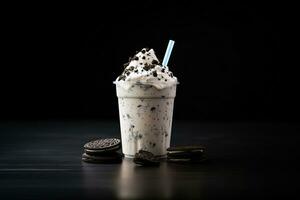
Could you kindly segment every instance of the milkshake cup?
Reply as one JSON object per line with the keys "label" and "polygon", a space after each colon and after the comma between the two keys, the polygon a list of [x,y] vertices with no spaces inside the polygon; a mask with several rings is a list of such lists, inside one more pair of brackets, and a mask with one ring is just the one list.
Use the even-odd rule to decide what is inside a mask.
{"label": "milkshake cup", "polygon": [[176,95],[177,78],[169,70],[166,65],[160,65],[153,49],[148,49],[144,48],[132,58],[130,58],[130,62],[125,65],[125,70],[117,79],[114,83],[116,84],[116,91],[118,99],[120,124],[121,131],[122,149],[124,155],[128,158],[133,158],[135,154],[140,150],[146,150],[158,157],[166,157],[166,149],[170,146],[172,123],[174,99]]}
{"label": "milkshake cup", "polygon": [[173,108],[174,100],[176,93],[176,85],[159,90],[152,86],[139,85],[135,85],[128,90],[126,90],[119,86],[116,87],[117,91],[119,110],[122,145],[122,149],[125,156],[131,158],[140,150],[145,150],[150,152],[159,157],[163,157],[166,156],[166,150],[170,145],[172,122]]}

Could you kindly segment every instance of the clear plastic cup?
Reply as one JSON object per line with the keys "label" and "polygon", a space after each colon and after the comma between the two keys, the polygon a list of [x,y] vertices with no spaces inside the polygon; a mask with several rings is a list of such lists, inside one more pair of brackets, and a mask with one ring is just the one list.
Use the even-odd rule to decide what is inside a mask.
{"label": "clear plastic cup", "polygon": [[119,85],[116,85],[116,90],[118,99],[121,134],[122,146],[122,150],[126,158],[132,158],[140,150],[146,150],[158,157],[166,157],[166,149],[170,146],[172,123],[174,99],[176,95],[176,85],[166,88],[160,90],[150,85],[135,84],[130,89],[126,90]]}

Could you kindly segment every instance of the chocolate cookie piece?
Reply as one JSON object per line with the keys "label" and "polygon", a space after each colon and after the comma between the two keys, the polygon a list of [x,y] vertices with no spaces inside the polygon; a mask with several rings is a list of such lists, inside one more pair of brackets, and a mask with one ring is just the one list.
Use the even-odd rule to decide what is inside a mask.
{"label": "chocolate cookie piece", "polygon": [[133,161],[137,164],[144,166],[158,166],[160,164],[157,158],[150,152],[142,150],[141,150],[137,153],[136,153],[134,158]]}
{"label": "chocolate cookie piece", "polygon": [[84,145],[84,148],[87,152],[94,153],[108,152],[115,151],[121,148],[121,143],[120,139],[112,138],[105,138],[107,139],[102,139],[94,140],[89,142]]}
{"label": "chocolate cookie piece", "polygon": [[118,153],[114,152],[116,153],[112,154],[108,155],[108,154],[104,156],[95,156],[84,153],[82,155],[82,161],[92,163],[108,163],[106,164],[113,163],[120,163],[122,160],[122,155]]}

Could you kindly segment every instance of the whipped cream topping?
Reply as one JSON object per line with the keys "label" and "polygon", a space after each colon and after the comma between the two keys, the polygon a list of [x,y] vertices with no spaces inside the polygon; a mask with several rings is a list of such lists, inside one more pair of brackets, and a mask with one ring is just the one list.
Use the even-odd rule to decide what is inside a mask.
{"label": "whipped cream topping", "polygon": [[123,65],[125,68],[122,74],[118,77],[114,83],[119,85],[123,87],[124,89],[128,89],[137,84],[149,85],[153,86],[158,89],[163,89],[171,86],[177,83],[177,79],[169,69],[167,66],[162,66],[157,58],[153,49],[144,48],[133,57],[134,58],[129,58],[129,62]]}

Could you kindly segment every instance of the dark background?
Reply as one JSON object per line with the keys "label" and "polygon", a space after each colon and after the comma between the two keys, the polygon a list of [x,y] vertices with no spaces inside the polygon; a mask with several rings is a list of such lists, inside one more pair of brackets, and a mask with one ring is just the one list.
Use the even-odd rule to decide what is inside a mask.
{"label": "dark background", "polygon": [[174,119],[216,120],[221,121],[298,121],[299,117],[294,115],[299,113],[297,76],[289,62],[290,61],[287,44],[289,29],[286,5],[261,1],[257,3],[251,1],[218,3],[213,1],[187,2],[166,1],[162,2],[147,1],[145,2],[106,2],[100,5],[60,5],[48,4],[40,5],[35,4],[13,5],[4,9],[8,11],[3,20],[2,28],[4,35],[3,42],[0,115],[0,119],[98,118],[107,119],[118,119],[117,99],[115,93],[115,87],[112,83],[122,71],[122,65],[135,51],[145,47],[154,48],[158,56],[162,58],[169,39],[175,40],[175,47],[169,63],[170,68],[180,81],[176,99]]}
{"label": "dark background", "polygon": [[[162,196],[162,191],[169,193],[170,197],[212,199],[219,197],[227,199],[258,199],[270,197],[290,197],[299,194],[299,116],[298,46],[294,36],[298,33],[292,29],[300,24],[293,15],[298,13],[298,7],[287,2],[245,1],[228,1],[221,3],[214,1],[148,1],[99,1],[98,5],[74,4],[29,3],[8,5],[1,4],[1,15],[0,118],[0,195],[3,199],[90,199],[101,198],[108,199],[117,198],[119,181],[124,182],[130,195],[130,188],[141,188],[141,197]],[[202,165],[173,165],[169,163],[158,168],[138,168],[123,161],[121,165],[94,165],[81,162],[82,146],[88,141],[98,138],[120,137],[118,122],[118,111],[115,87],[112,83],[122,71],[123,65],[135,51],[147,46],[155,49],[158,56],[162,59],[169,39],[176,41],[169,65],[179,80],[175,108],[171,145],[192,144],[201,144],[205,146],[209,162]]]}

